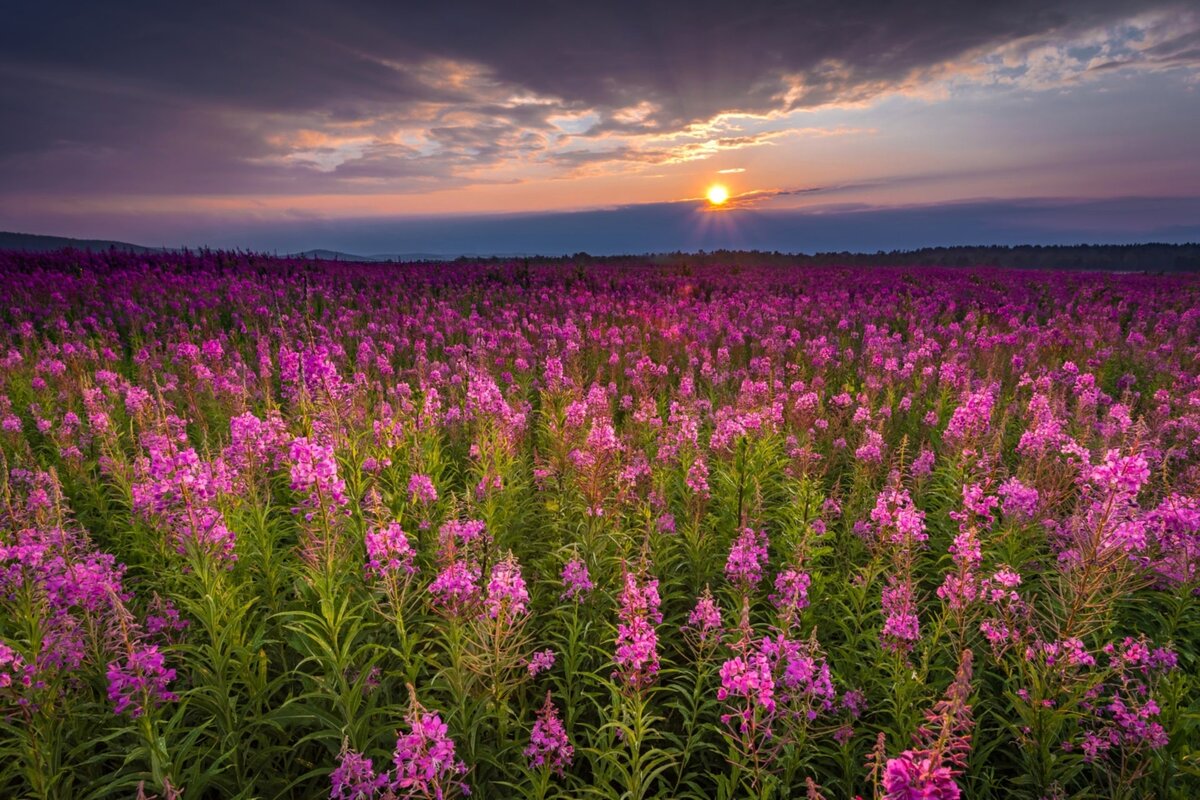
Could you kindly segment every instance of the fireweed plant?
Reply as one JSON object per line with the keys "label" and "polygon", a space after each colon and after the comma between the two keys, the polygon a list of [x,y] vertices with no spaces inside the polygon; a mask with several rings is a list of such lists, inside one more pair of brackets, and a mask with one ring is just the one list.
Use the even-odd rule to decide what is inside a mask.
{"label": "fireweed plant", "polygon": [[707,269],[506,264],[348,265],[210,252],[154,255],[63,253],[0,256],[0,795],[17,798],[704,798],[1191,798],[1200,795],[1200,280],[1187,276],[1019,273],[991,270]]}

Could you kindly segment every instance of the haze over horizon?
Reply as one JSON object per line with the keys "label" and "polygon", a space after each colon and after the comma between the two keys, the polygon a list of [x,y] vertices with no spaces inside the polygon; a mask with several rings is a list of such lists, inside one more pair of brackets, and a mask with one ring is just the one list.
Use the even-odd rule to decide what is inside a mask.
{"label": "haze over horizon", "polygon": [[[124,1],[66,11],[52,4],[15,9],[0,35],[0,174],[0,229],[161,245],[201,245],[287,251],[324,248],[362,254],[408,252],[635,252],[732,247],[771,250],[872,250],[960,244],[1181,242],[1200,240],[1200,12],[1193,3],[1060,0],[1010,0],[981,7],[927,0],[896,7],[882,3],[696,3],[523,4],[523,10],[476,2],[414,9],[379,3],[211,3],[199,8]],[[718,207],[704,198],[715,183],[729,192]]]}

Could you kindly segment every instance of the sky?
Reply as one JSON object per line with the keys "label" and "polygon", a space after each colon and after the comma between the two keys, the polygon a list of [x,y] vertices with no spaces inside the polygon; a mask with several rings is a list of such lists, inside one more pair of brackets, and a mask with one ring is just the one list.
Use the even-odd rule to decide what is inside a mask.
{"label": "sky", "polygon": [[[482,3],[320,2],[47,2],[9,7],[0,39],[0,229],[166,245],[205,245],[283,251],[326,248],[355,253],[607,253],[738,247],[796,251],[889,249],[952,244],[1198,241],[1200,233],[1200,3],[1103,0],[930,0],[843,2],[837,0]],[[705,199],[715,183],[731,196],[719,207]]]}

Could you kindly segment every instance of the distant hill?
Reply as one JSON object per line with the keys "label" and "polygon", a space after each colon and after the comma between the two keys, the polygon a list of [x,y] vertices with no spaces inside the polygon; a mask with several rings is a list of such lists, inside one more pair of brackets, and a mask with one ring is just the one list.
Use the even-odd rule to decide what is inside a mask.
{"label": "distant hill", "polygon": [[357,262],[371,262],[392,260],[385,257],[375,256],[363,256],[337,251],[322,249],[313,249],[291,254],[287,257],[317,260],[323,260]]}
{"label": "distant hill", "polygon": [[309,259],[354,262],[405,262],[428,261],[446,261],[458,259],[489,259],[494,258],[507,259],[536,257],[529,254],[519,253],[487,254],[463,253],[405,253],[360,255],[325,249],[314,249],[291,254],[288,257]]}
{"label": "distant hill", "polygon": [[[1200,243],[1177,244],[1141,243],[1121,245],[1022,245],[929,247],[912,250],[877,251],[873,253],[839,252],[823,252],[810,255],[760,251],[716,251],[693,253],[665,253],[632,259],[642,263],[647,262],[673,266],[716,264],[732,266],[791,265],[873,267],[877,266],[952,267],[991,267],[1017,269],[1131,272],[1200,272]],[[630,257],[591,258],[585,254],[576,254],[575,261],[587,260],[619,262]]]}
{"label": "distant hill", "polygon": [[[987,267],[1026,269],[1115,271],[1120,272],[1200,272],[1200,243],[1176,244],[1146,243],[1121,245],[1045,245],[928,247],[912,250],[857,252],[784,253],[777,251],[736,250],[660,253],[618,256],[592,256],[585,252],[549,257],[520,253],[485,254],[469,253],[405,253],[362,255],[326,249],[313,249],[283,256],[284,258],[367,263],[391,262],[454,261],[501,262],[519,260],[536,263],[627,263],[635,265],[655,264],[679,268],[709,264],[732,266],[798,265],[871,267],[876,266]],[[155,248],[119,241],[78,239],[0,231],[0,250],[21,250],[29,252],[45,252],[69,248],[101,252],[111,250],[138,253],[161,253],[177,251],[182,248]]]}
{"label": "distant hill", "polygon": [[100,251],[113,249],[137,253],[163,252],[163,248],[152,248],[120,241],[77,239],[73,238],[10,232],[0,232],[0,250],[23,250],[31,252],[44,252],[70,248],[82,250]]}
{"label": "distant hill", "polygon": [[289,257],[319,260],[327,260],[353,262],[385,262],[442,261],[451,260],[459,256],[455,255],[428,253],[410,253],[359,255],[337,251],[321,249],[314,249],[293,254]]}

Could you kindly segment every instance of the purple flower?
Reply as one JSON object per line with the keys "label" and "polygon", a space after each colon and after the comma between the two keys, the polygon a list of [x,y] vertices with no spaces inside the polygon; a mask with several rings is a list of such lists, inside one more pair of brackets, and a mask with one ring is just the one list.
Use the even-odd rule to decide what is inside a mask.
{"label": "purple flower", "polygon": [[710,491],[708,481],[709,472],[706,464],[702,457],[697,457],[689,468],[686,479],[685,484],[694,494],[703,499],[707,499]]}
{"label": "purple flower", "polygon": [[378,774],[374,770],[372,759],[357,752],[346,750],[339,757],[339,765],[330,774],[331,787],[330,800],[372,800],[390,783],[388,773]]}
{"label": "purple flower", "polygon": [[486,528],[486,523],[480,520],[459,520],[455,519],[444,522],[439,531],[439,543],[443,553],[451,553],[460,548],[473,553],[486,547],[491,540]]}
{"label": "purple flower", "polygon": [[448,735],[448,728],[437,713],[429,712],[417,705],[405,718],[410,732],[398,735],[393,760],[394,768],[391,774],[389,787],[403,797],[445,799],[460,793],[465,795],[470,793],[469,787],[460,779],[468,771],[465,763],[455,757],[455,745]]}
{"label": "purple flower", "polygon": [[524,755],[528,758],[531,769],[538,769],[545,766],[561,777],[565,768],[570,766],[573,760],[574,748],[570,743],[564,726],[551,699],[551,694],[547,692],[546,699],[531,732],[530,743],[524,751]]}
{"label": "purple flower", "polygon": [[1142,486],[1149,479],[1150,471],[1146,459],[1140,453],[1122,457],[1116,449],[1108,451],[1102,464],[1091,468],[1088,478],[1090,483],[1120,496],[1132,499],[1138,494]]}
{"label": "purple flower", "polygon": [[492,570],[487,589],[487,596],[484,603],[484,613],[489,619],[500,620],[510,625],[524,618],[528,612],[529,595],[517,561],[511,553],[506,558],[495,565]]}
{"label": "purple flower", "polygon": [[942,584],[937,591],[937,596],[946,601],[953,611],[962,611],[978,597],[980,589],[978,577],[975,572],[982,560],[981,548],[974,528],[968,527],[957,535],[950,547],[950,553],[957,570],[946,575]]}
{"label": "purple flower", "polygon": [[883,795],[886,800],[958,800],[961,794],[950,767],[940,764],[932,754],[923,750],[906,750],[897,757],[888,760],[883,773]]}
{"label": "purple flower", "polygon": [[410,478],[408,486],[408,490],[410,501],[414,503],[431,504],[437,501],[438,497],[437,491],[430,477],[425,475],[413,473]]}
{"label": "purple flower", "polygon": [[564,588],[561,598],[579,601],[587,597],[594,587],[590,579],[588,569],[584,561],[578,558],[573,558],[564,565],[561,574],[561,578]]}
{"label": "purple flower", "polygon": [[1001,508],[1004,516],[1024,522],[1034,520],[1039,500],[1039,494],[1037,490],[1024,484],[1016,478],[1010,478],[999,487],[998,492],[1003,499]]}
{"label": "purple flower", "polygon": [[738,587],[743,593],[751,591],[762,579],[763,569],[768,557],[768,540],[765,532],[757,532],[750,528],[745,528],[735,541],[729,553],[725,567],[725,573],[729,581]]}
{"label": "purple flower", "polygon": [[734,706],[734,712],[723,714],[721,718],[724,725],[735,725],[739,734],[749,734],[756,720],[772,716],[776,708],[774,695],[775,683],[771,662],[763,653],[752,653],[745,657],[737,656],[723,663],[720,669],[721,685],[717,692],[717,699]]}
{"label": "purple flower", "polygon": [[614,660],[617,668],[612,677],[621,679],[622,683],[634,689],[640,689],[653,683],[659,668],[659,658],[657,650],[657,634],[654,626],[663,620],[659,610],[658,581],[652,578],[643,582],[634,573],[626,571],[624,575],[624,587],[620,596],[619,621]]}
{"label": "purple flower", "polygon": [[990,420],[998,388],[996,384],[977,392],[964,393],[962,402],[954,411],[948,423],[943,437],[947,443],[956,446],[961,446],[987,433],[990,426]]}
{"label": "purple flower", "polygon": [[894,486],[886,489],[879,494],[874,508],[870,515],[871,521],[875,524],[879,539],[885,540],[893,544],[907,546],[928,540],[928,536],[925,530],[925,514],[915,507],[907,490]]}
{"label": "purple flower", "polygon": [[345,482],[338,476],[338,466],[332,445],[317,443],[302,437],[293,440],[289,449],[291,485],[292,490],[307,495],[312,506],[342,507],[348,503]]}
{"label": "purple flower", "polygon": [[542,672],[550,669],[555,665],[555,651],[550,648],[534,653],[526,667],[531,678],[535,677]]}
{"label": "purple flower", "polygon": [[217,504],[218,499],[233,492],[233,485],[228,467],[220,458],[210,461],[202,461],[193,448],[181,448],[167,436],[150,434],[142,438],[149,455],[138,462],[139,479],[130,488],[135,511],[162,524],[170,533],[180,554],[193,548],[230,565],[236,558],[234,551],[236,537],[226,524],[224,515]]}
{"label": "purple flower", "polygon": [[811,578],[808,573],[789,568],[777,575],[774,585],[775,592],[770,596],[770,600],[779,613],[785,628],[790,628],[799,621],[800,613],[809,605],[808,590],[811,583]]}
{"label": "purple flower", "polygon": [[882,602],[885,620],[880,636],[884,649],[899,652],[907,652],[920,637],[920,627],[913,590],[910,582],[890,576],[888,580],[888,586],[882,590]]}
{"label": "purple flower", "polygon": [[367,574],[381,580],[403,579],[417,572],[413,562],[415,555],[407,536],[398,522],[392,522],[382,527],[369,530],[365,535],[365,543],[367,558],[366,570]]}
{"label": "purple flower", "polygon": [[452,616],[460,616],[474,608],[480,599],[479,581],[481,576],[479,569],[463,561],[455,561],[441,571],[429,587],[429,591],[434,597],[434,603],[439,608]]}
{"label": "purple flower", "polygon": [[19,694],[24,690],[31,688],[34,682],[34,673],[22,656],[6,644],[0,641],[0,692],[7,693],[11,692]]}
{"label": "purple flower", "polygon": [[114,712],[119,715],[128,711],[132,717],[137,718],[148,710],[165,702],[178,700],[177,696],[167,689],[176,674],[175,670],[166,668],[163,656],[155,645],[135,645],[123,661],[114,661],[108,664],[107,672],[109,700],[114,703]]}
{"label": "purple flower", "polygon": [[722,631],[722,619],[720,610],[710,590],[707,586],[698,599],[696,605],[689,614],[687,622],[681,629],[697,649],[704,649],[719,642]]}

